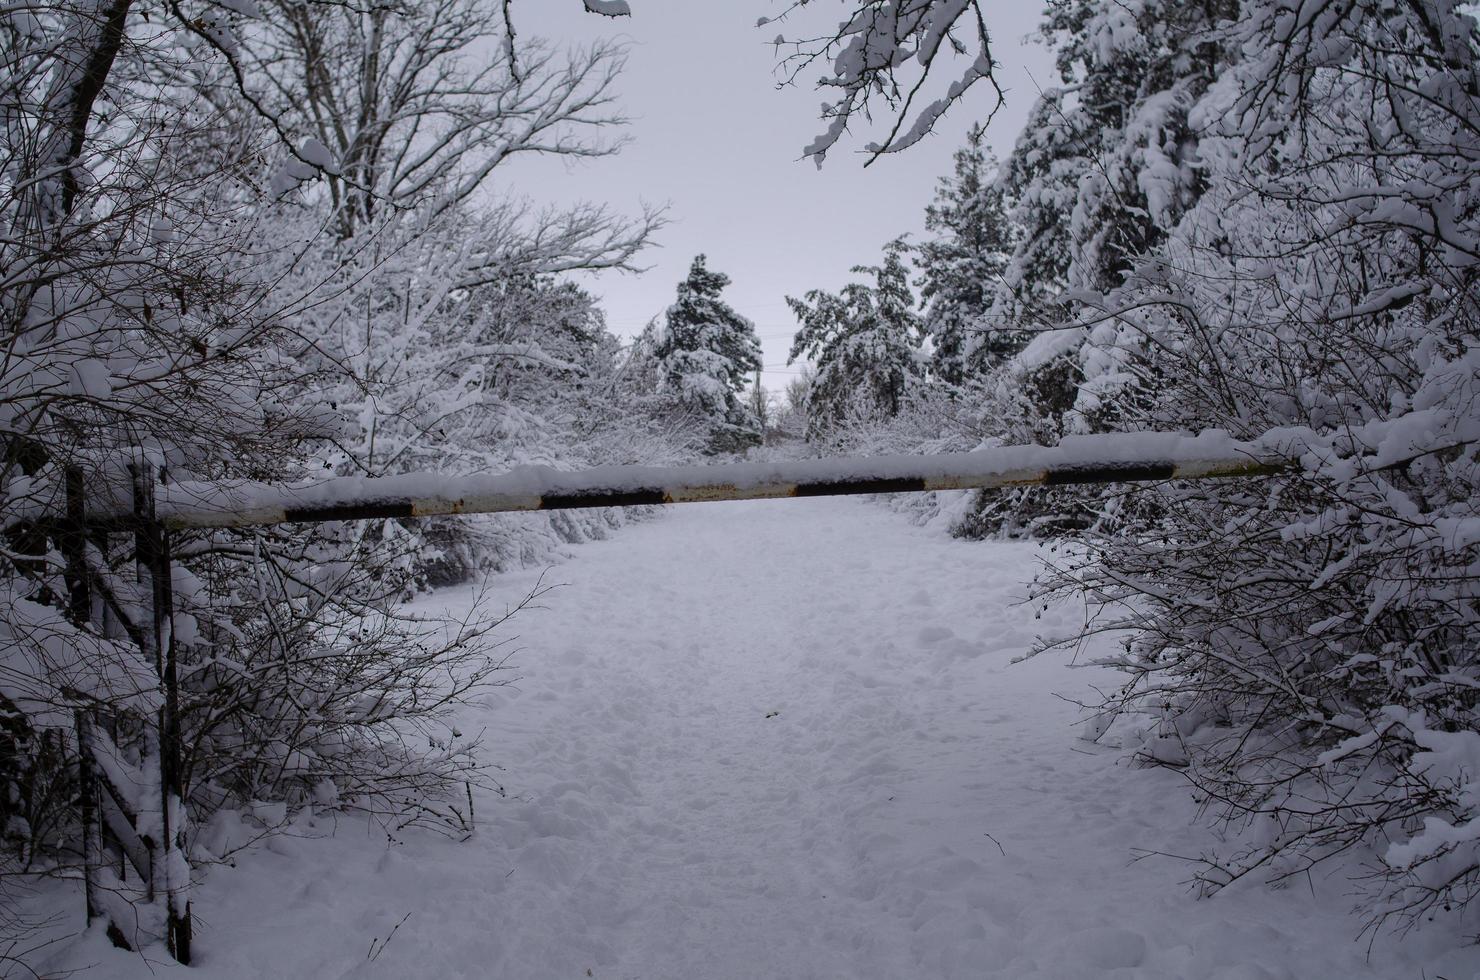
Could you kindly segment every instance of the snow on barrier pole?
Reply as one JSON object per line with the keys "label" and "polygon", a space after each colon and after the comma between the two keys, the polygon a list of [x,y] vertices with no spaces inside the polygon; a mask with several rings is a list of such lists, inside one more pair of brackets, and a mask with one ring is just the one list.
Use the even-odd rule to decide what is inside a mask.
{"label": "snow on barrier pole", "polygon": [[[1158,433],[1085,436],[1054,447],[1016,446],[953,454],[814,459],[674,467],[612,466],[569,472],[532,466],[498,475],[453,476],[418,474],[384,478],[336,478],[295,486],[242,483],[180,483],[161,489],[157,516],[170,529],[252,526],[256,525],[735,500],[989,488],[1265,476],[1291,468],[1297,461],[1216,432],[1192,436]],[[106,521],[115,515],[103,511],[88,517]]]}

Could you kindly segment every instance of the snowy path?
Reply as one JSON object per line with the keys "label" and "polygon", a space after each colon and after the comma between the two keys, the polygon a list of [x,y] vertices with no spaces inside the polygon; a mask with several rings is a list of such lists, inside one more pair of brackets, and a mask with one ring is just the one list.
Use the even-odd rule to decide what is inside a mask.
{"label": "snowy path", "polygon": [[[1209,843],[1175,774],[1123,770],[1117,754],[1073,739],[1074,709],[1052,693],[1081,691],[1097,677],[1065,668],[1060,657],[1008,666],[1058,611],[1035,623],[1030,609],[1011,605],[1032,571],[1032,547],[951,542],[860,501],[816,500],[693,506],[586,547],[551,576],[569,584],[520,621],[522,681],[469,712],[468,726],[486,727],[488,756],[505,767],[510,800],[481,799],[478,836],[463,844],[412,834],[387,849],[383,835],[343,823],[333,840],[281,840],[212,875],[198,894],[200,977],[673,978],[1259,978],[1474,977],[1480,957],[1435,934],[1365,959],[1337,879],[1280,891],[1241,887],[1213,901],[1192,902],[1177,861],[1129,861],[1135,847],[1195,854]],[[379,957],[366,951],[410,913]],[[497,583],[510,592],[534,578],[519,575]]]}

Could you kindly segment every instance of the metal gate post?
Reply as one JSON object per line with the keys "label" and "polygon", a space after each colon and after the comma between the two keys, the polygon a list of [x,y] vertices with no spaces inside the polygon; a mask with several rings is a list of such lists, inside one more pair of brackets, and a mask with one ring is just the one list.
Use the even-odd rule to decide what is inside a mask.
{"label": "metal gate post", "polygon": [[[103,859],[96,781],[91,754],[88,708],[78,707],[73,714],[78,753],[78,804],[81,827],[86,915],[89,924],[104,914],[99,900],[97,874]],[[77,466],[68,466],[65,471],[65,521],[57,542],[66,563],[66,583],[68,591],[69,618],[76,627],[85,628],[92,619],[91,591],[85,555],[87,531],[83,473]]]}
{"label": "metal gate post", "polygon": [[130,467],[133,482],[136,558],[143,582],[149,586],[150,617],[142,632],[150,648],[143,652],[153,658],[164,696],[157,720],[156,757],[160,787],[160,810],[161,836],[151,877],[151,897],[164,905],[164,937],[170,953],[180,964],[190,964],[192,935],[189,890],[190,869],[187,858],[177,656],[173,632],[172,581],[169,532],[156,513],[154,489],[165,473],[143,461]]}

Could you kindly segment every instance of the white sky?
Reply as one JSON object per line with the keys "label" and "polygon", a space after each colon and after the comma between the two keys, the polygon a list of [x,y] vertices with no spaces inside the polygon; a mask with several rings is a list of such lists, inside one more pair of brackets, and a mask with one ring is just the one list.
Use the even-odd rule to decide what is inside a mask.
{"label": "white sky", "polygon": [[[634,17],[614,20],[586,14],[579,0],[524,0],[513,6],[519,33],[575,42],[614,36],[630,41],[628,69],[617,84],[633,143],[615,157],[569,165],[556,161],[523,162],[508,169],[504,191],[548,201],[592,200],[635,211],[642,202],[667,206],[671,222],[639,261],[648,270],[640,275],[605,274],[586,285],[601,297],[614,333],[629,338],[668,306],[695,253],[706,253],[709,266],[732,277],[724,298],[755,323],[765,348],[765,386],[778,392],[797,369],[784,365],[796,324],[783,299],[815,288],[836,289],[849,280],[851,265],[878,263],[884,243],[902,233],[923,234],[923,212],[968,128],[992,105],[989,90],[972,91],[920,145],[862,168],[862,133],[835,146],[821,172],[799,152],[821,129],[816,113],[823,95],[808,86],[777,90],[773,46],[778,24],[756,29],[757,17],[780,13],[782,0],[632,0]],[[1037,25],[1042,6],[1032,1],[989,11],[1007,102],[988,129],[988,140],[1000,156],[1009,151],[1039,89],[1054,84],[1051,58],[1040,45],[1023,40]],[[824,2],[808,16],[835,21],[844,7]]]}

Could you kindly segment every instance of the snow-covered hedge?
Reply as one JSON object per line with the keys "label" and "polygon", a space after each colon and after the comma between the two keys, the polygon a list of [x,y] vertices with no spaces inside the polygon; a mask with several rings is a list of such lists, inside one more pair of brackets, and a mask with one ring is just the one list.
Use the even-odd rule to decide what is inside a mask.
{"label": "snow-covered hedge", "polygon": [[[1476,22],[1454,5],[1423,0],[1390,5],[1353,0],[1319,6],[1243,0],[1237,17],[1197,32],[1211,81],[1187,94],[1172,125],[1162,96],[1142,93],[1124,123],[1141,148],[1120,160],[1161,229],[1160,241],[1125,264],[1121,283],[1075,294],[1071,312],[1084,326],[1078,411],[1118,427],[1213,426],[1285,446],[1303,458],[1301,473],[1240,485],[1170,485],[1112,533],[1086,532],[1082,549],[1043,578],[1044,594],[1087,595],[1101,612],[1089,629],[1122,635],[1129,682],[1106,700],[1105,711],[1149,712],[1156,724],[1134,740],[1146,759],[1180,767],[1208,806],[1251,831],[1209,862],[1202,879],[1212,887],[1252,872],[1280,881],[1353,847],[1375,848],[1363,901],[1372,921],[1410,922],[1467,904],[1480,888],[1480,714],[1474,692],[1480,688],[1480,328],[1480,163],[1468,147],[1480,121]],[[1106,29],[1090,65],[1108,66],[1144,40]],[[1122,15],[1106,4],[1085,29],[1092,33]]]}

